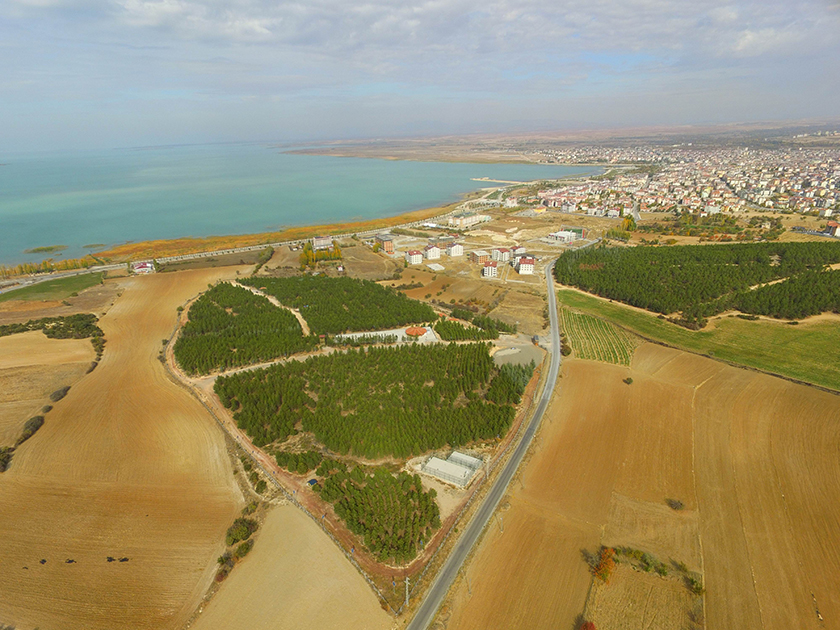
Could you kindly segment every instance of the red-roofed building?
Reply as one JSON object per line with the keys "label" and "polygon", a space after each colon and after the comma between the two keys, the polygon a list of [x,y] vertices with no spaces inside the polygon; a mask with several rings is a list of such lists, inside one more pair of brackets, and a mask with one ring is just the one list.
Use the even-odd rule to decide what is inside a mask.
{"label": "red-roofed building", "polygon": [[486,261],[482,270],[482,276],[486,278],[491,277],[498,277],[497,262],[495,261]]}
{"label": "red-roofed building", "polygon": [[423,253],[417,250],[409,250],[405,255],[405,260],[410,264],[421,264],[423,261]]}

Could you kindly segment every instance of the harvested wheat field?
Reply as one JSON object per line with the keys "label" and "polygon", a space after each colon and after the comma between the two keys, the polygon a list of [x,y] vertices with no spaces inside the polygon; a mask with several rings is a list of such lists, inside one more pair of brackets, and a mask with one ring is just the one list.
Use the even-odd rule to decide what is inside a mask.
{"label": "harvested wheat field", "polygon": [[108,342],[104,356],[97,369],[78,382],[50,413],[44,426],[15,452],[10,469],[0,476],[0,622],[25,629],[178,628],[191,615],[211,581],[226,529],[240,510],[243,500],[234,480],[222,433],[211,416],[185,391],[170,381],[157,357],[163,339],[171,335],[176,319],[175,309],[221,274],[235,274],[230,269],[193,271],[119,280],[124,292],[100,323]]}
{"label": "harvested wheat field", "polygon": [[72,386],[85,374],[96,355],[89,340],[63,339],[49,339],[40,331],[32,331],[0,338],[0,446],[12,446],[17,439],[26,420],[39,412],[44,405],[50,404],[49,394],[65,386]]}
{"label": "harvested wheat field", "polygon": [[378,599],[362,577],[314,522],[296,507],[283,505],[270,511],[256,541],[254,549],[234,571],[192,626],[193,630],[307,630],[373,630],[390,628],[394,620],[379,607]]}
{"label": "harvested wheat field", "polygon": [[[592,620],[600,630],[622,628],[757,628],[772,629],[840,627],[840,482],[840,396],[660,346],[644,344],[636,350],[630,369],[583,360],[565,361],[559,391],[548,412],[529,461],[511,488],[508,509],[502,513],[504,533],[496,523],[489,529],[467,569],[472,593],[461,580],[439,619],[449,628],[573,628],[582,619]],[[630,548],[662,562],[666,577],[633,569],[622,557],[609,582],[594,581],[584,557],[603,546]],[[687,577],[702,578],[706,591],[702,598],[690,591]],[[678,510],[667,506],[666,499],[682,503]],[[621,381],[631,375],[632,385]]]}

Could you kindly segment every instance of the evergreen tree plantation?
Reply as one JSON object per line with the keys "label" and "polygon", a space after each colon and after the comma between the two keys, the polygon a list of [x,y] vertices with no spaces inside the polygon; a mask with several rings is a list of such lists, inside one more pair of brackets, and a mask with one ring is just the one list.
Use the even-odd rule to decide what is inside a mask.
{"label": "evergreen tree plantation", "polygon": [[246,431],[257,446],[286,439],[298,423],[324,445],[335,452],[362,456],[373,459],[385,456],[404,458],[446,445],[455,446],[504,435],[516,414],[514,408],[534,367],[526,367],[527,375],[512,368],[496,369],[485,343],[461,345],[418,345],[364,348],[275,365],[262,370],[244,372],[217,379],[215,389],[223,404],[232,410],[239,427]]}

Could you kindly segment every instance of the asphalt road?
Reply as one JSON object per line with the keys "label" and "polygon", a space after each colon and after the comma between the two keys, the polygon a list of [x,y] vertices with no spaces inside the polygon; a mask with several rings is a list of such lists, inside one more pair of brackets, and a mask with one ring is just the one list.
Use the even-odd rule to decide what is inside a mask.
{"label": "asphalt road", "polygon": [[530,445],[534,435],[541,421],[555,387],[560,365],[560,341],[554,284],[551,272],[553,260],[545,268],[546,279],[548,290],[548,306],[551,334],[550,365],[549,372],[537,408],[520,442],[482,504],[464,531],[429,590],[425,598],[411,622],[408,626],[408,630],[424,630],[429,626],[468,554],[493,515],[499,503]]}

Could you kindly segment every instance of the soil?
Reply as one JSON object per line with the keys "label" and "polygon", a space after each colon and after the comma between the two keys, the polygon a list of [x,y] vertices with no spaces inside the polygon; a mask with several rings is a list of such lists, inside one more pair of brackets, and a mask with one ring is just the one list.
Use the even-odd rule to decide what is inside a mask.
{"label": "soil", "polygon": [[[0,547],[0,622],[26,628],[37,626],[54,629],[179,628],[192,613],[211,582],[225,532],[244,502],[235,482],[222,431],[209,413],[183,389],[171,381],[157,358],[162,339],[171,335],[176,320],[175,309],[220,274],[219,270],[162,274],[119,280],[125,292],[100,322],[108,343],[99,367],[74,385],[67,396],[55,405],[42,429],[16,450],[10,470],[0,475]],[[123,562],[108,562],[107,557],[128,558]]]}
{"label": "soil", "polygon": [[[564,360],[560,390],[550,406],[520,480],[512,482],[508,510],[498,513],[465,570],[471,581],[459,580],[440,620],[449,628],[519,627],[572,629],[583,612],[601,629],[646,627],[692,627],[686,619],[704,618],[709,630],[736,628],[824,628],[822,620],[840,619],[840,553],[835,542],[840,515],[840,488],[836,483],[840,461],[840,396],[650,343],[638,347],[630,369],[582,360]],[[650,553],[673,568],[679,561],[704,578],[705,598],[693,596],[678,578],[663,579],[620,565],[609,588],[594,582],[582,552],[593,553],[600,545],[627,546]],[[682,501],[684,508],[673,511],[664,501],[669,498]],[[627,375],[633,378],[632,386],[621,382]]]}
{"label": "soil", "polygon": [[391,628],[393,620],[379,605],[378,600],[360,574],[344,558],[316,524],[299,509],[290,505],[282,505],[271,510],[258,534],[253,551],[235,569],[192,626],[196,630],[215,630],[221,628],[232,630],[306,630],[354,629],[370,630]]}

